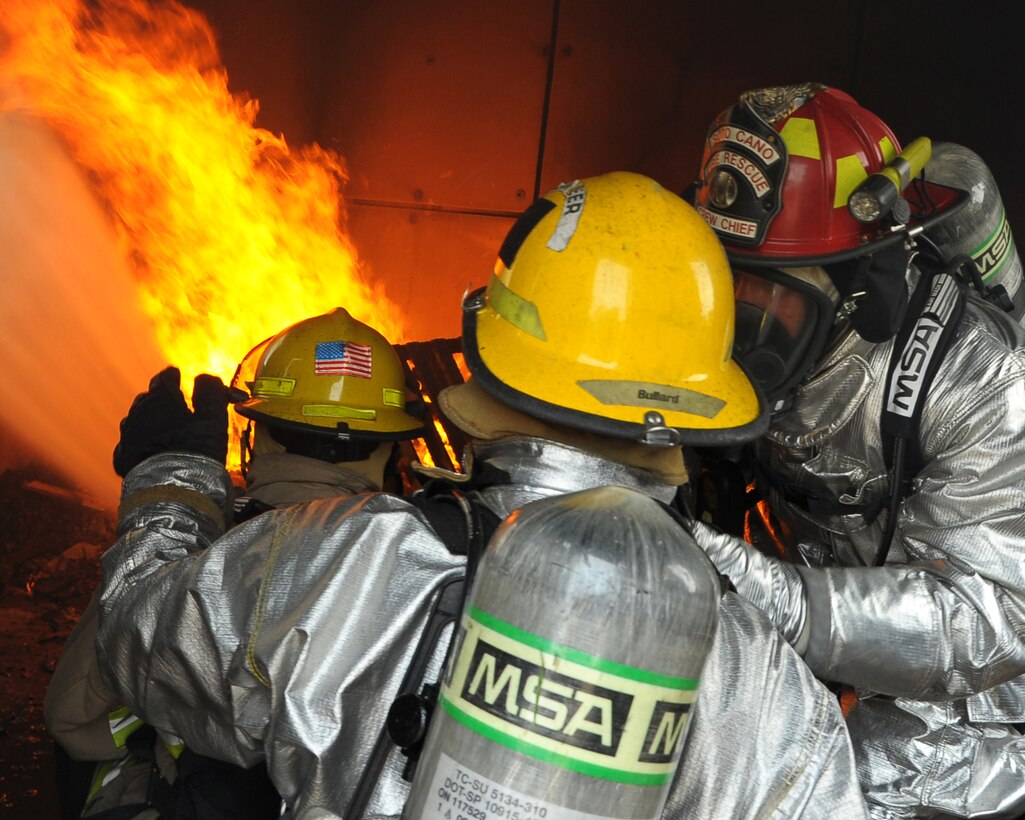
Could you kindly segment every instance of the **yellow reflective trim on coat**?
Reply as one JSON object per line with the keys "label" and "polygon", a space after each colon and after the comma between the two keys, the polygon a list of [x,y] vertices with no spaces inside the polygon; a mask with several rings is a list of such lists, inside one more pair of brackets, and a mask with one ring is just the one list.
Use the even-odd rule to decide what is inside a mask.
{"label": "yellow reflective trim on coat", "polygon": [[174,760],[177,760],[185,749],[185,744],[181,742],[175,743],[165,742],[164,744],[165,748]]}
{"label": "yellow reflective trim on coat", "polygon": [[108,721],[112,737],[117,748],[124,748],[128,737],[135,731],[143,725],[143,721],[129,711],[126,707],[122,706],[108,713]]}
{"label": "yellow reflective trim on coat", "polygon": [[89,790],[83,803],[83,808],[88,808],[101,789],[121,774],[122,770],[129,762],[135,763],[138,759],[126,752],[121,758],[97,762]]}

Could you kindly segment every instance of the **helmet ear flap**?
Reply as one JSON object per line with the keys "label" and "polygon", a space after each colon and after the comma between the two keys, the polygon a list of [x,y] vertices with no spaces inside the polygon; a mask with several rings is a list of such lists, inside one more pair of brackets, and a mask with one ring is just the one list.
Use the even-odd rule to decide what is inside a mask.
{"label": "helmet ear flap", "polygon": [[247,424],[241,433],[239,442],[240,446],[240,471],[243,478],[247,477],[249,466],[252,460],[253,452],[252,440],[253,426],[252,420],[247,420]]}
{"label": "helmet ear flap", "polygon": [[429,417],[429,412],[427,409],[427,403],[424,397],[424,387],[422,383],[413,373],[407,372],[405,380],[406,396],[406,403],[405,412],[411,416],[421,421],[426,421]]}
{"label": "helmet ear flap", "polygon": [[896,243],[868,256],[861,257],[847,293],[851,296],[862,294],[856,299],[855,308],[849,317],[851,324],[861,337],[870,343],[882,343],[894,337],[902,325],[909,303],[909,295],[906,277],[913,253],[902,243]]}

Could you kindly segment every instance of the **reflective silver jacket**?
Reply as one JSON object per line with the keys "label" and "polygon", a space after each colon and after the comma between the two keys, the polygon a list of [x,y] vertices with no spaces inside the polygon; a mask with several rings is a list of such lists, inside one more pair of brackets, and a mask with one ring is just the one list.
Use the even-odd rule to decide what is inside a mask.
{"label": "reflective silver jacket", "polygon": [[[125,479],[118,541],[103,558],[104,578],[98,654],[105,673],[129,707],[164,735],[182,739],[196,751],[248,766],[265,758],[273,781],[297,818],[344,817],[441,583],[463,572],[463,559],[449,553],[414,505],[385,494],[323,500],[263,514],[219,537],[230,488],[227,475],[216,463],[199,456],[164,454],[141,463]],[[813,676],[758,609],[730,593],[722,599],[720,626],[691,722],[685,755],[664,817],[858,818],[867,816],[855,776],[853,755],[835,698]],[[573,449],[537,439],[511,439],[477,447],[477,457],[506,472],[510,482],[483,491],[488,505],[501,515],[537,498],[603,485],[626,485],[667,501],[675,491],[641,470],[620,466]],[[366,817],[398,817],[409,789],[399,775],[405,758],[395,749],[377,783]]]}
{"label": "reflective silver jacket", "polygon": [[[849,720],[861,776],[870,803],[891,807],[896,816],[919,805],[961,816],[1018,816],[1025,805],[1025,742],[1009,724],[1025,722],[1025,593],[1025,340],[1019,325],[972,299],[929,393],[919,428],[924,463],[898,513],[896,531],[885,567],[871,568],[887,515],[885,510],[868,524],[862,514],[814,514],[773,491],[769,504],[791,531],[786,543],[793,557],[819,569],[801,569],[809,595],[810,643],[805,658],[820,677],[889,697],[862,700]],[[890,485],[879,424],[891,344],[871,345],[852,334],[842,341],[815,376],[799,388],[793,408],[774,418],[757,456],[765,473],[793,492],[854,506],[887,498]]]}

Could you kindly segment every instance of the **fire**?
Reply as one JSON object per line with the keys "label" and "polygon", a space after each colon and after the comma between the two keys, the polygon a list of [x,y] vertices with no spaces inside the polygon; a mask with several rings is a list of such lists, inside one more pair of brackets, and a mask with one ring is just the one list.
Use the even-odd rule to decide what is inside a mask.
{"label": "fire", "polygon": [[464,381],[468,381],[470,377],[469,370],[465,362],[465,358],[462,352],[458,352],[454,354],[454,360],[461,375]]}
{"label": "fire", "polygon": [[[760,521],[760,530],[767,535],[770,541],[782,558],[786,558],[788,554],[786,545],[787,539],[782,529],[782,523],[774,516],[765,500],[761,500],[745,513],[744,530],[744,540],[750,544],[754,543],[752,531],[752,519],[755,515]],[[748,490],[754,490],[754,485],[749,485]]]}
{"label": "fire", "polygon": [[229,381],[241,357],[257,343],[295,321],[341,306],[397,343],[404,340],[403,319],[393,304],[368,278],[345,229],[343,189],[347,171],[342,157],[315,145],[293,150],[282,137],[255,126],[258,101],[233,96],[209,24],[200,14],[171,0],[4,0],[0,5],[0,110],[24,111],[46,122],[60,136],[106,206],[138,291],[137,298],[161,354],[181,368],[187,393],[196,374],[209,371]]}
{"label": "fire", "polygon": [[[460,461],[455,452],[444,426],[441,422],[431,411],[432,402],[429,396],[425,393],[423,398],[428,410],[432,417],[433,425],[436,431],[448,457],[453,465],[459,465]],[[416,448],[422,463],[429,466],[433,466],[433,460],[426,448],[421,452],[420,448]]]}

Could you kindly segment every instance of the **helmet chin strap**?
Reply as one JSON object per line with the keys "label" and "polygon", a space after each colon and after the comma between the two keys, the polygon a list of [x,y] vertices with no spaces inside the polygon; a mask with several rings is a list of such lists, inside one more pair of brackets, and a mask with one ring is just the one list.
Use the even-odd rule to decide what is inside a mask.
{"label": "helmet chin strap", "polygon": [[245,428],[240,435],[240,471],[244,480],[247,477],[249,466],[251,462],[253,453],[252,438],[253,421],[249,420]]}

